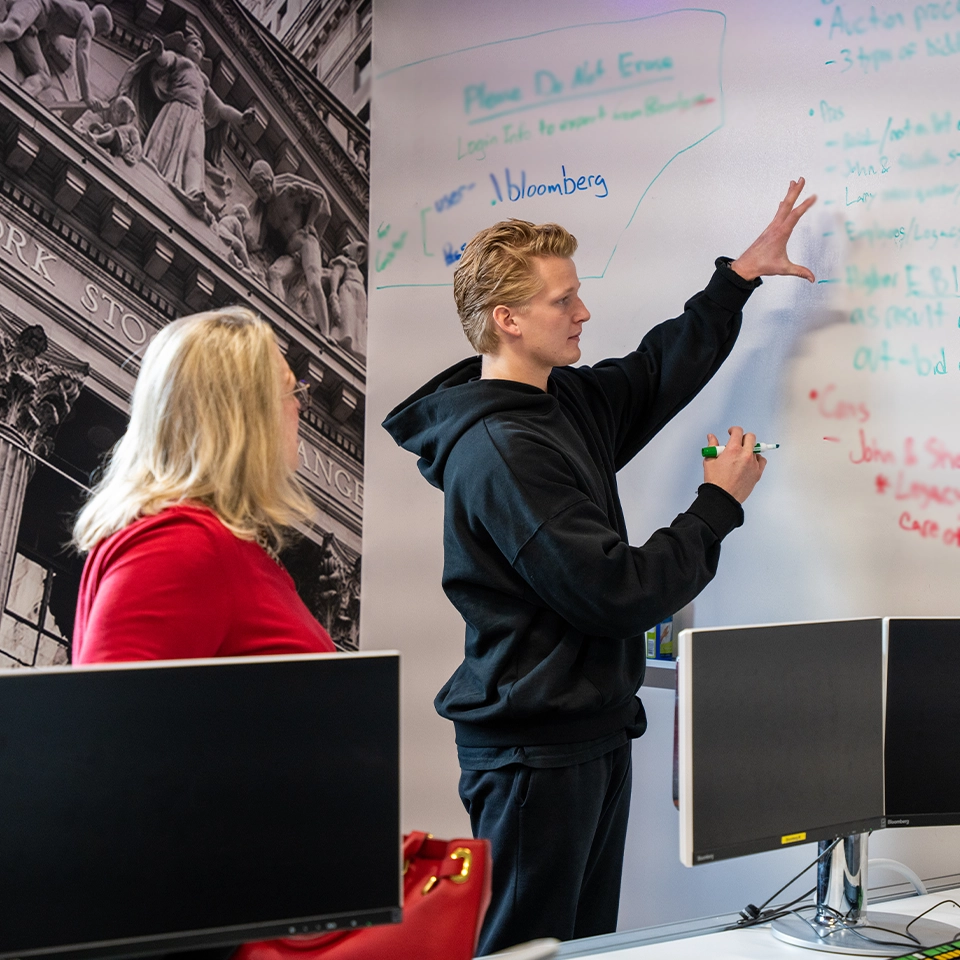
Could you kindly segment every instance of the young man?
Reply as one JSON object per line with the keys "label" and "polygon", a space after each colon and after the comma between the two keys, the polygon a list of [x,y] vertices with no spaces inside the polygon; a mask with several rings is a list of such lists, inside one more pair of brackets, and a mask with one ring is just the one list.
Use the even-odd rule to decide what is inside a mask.
{"label": "young man", "polygon": [[492,840],[494,895],[479,942],[480,956],[535,937],[577,938],[611,932],[616,927],[631,781],[630,740],[645,732],[645,715],[637,695],[645,669],[644,630],[689,603],[715,575],[722,539],[743,521],[742,504],[760,478],[766,460],[752,452],[756,437],[734,426],[723,454],[704,462],[704,482],[689,509],[639,547],[630,546],[616,486],[616,473],[701,390],[729,354],[739,331],[743,306],[762,275],[795,275],[813,281],[813,273],[788,261],[785,243],[814,197],[795,207],[804,182],[792,183],[771,224],[736,262],[721,258],[706,289],[689,300],[682,315],[653,328],[629,356],[575,369],[583,324],[591,317],[581,300],[573,260],[577,240],[558,225],[509,220],[481,232],[468,243],[454,276],[454,293],[464,331],[479,355],[443,372],[391,412],[383,424],[400,445],[417,454],[424,477],[445,492],[443,589],[466,621],[465,660],[436,697],[437,712],[454,722],[461,770],[460,792],[475,834]]}

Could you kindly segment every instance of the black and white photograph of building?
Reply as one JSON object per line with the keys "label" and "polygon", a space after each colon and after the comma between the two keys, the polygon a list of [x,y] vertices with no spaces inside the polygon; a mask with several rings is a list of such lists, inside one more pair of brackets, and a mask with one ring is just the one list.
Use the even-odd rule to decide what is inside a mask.
{"label": "black and white photograph of building", "polygon": [[67,664],[82,558],[68,547],[74,515],[104,456],[123,433],[140,359],[153,334],[178,316],[231,304],[247,304],[270,321],[295,375],[310,384],[310,402],[301,413],[299,474],[317,508],[315,520],[283,557],[303,599],[343,650],[358,647],[363,483],[363,424],[366,370],[369,118],[371,2],[311,3],[213,0],[122,0],[97,5],[79,0],[0,0],[0,594],[0,667]]}

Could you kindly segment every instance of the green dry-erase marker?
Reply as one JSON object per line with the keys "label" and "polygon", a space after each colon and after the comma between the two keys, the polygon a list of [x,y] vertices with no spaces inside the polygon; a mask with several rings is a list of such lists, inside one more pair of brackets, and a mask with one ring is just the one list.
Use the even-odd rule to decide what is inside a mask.
{"label": "green dry-erase marker", "polygon": [[[702,448],[702,458],[714,458],[724,451],[726,445],[720,445],[716,446],[707,446]],[[767,451],[776,449],[781,445],[778,443],[761,443],[759,442],[754,445],[753,452],[756,454]]]}

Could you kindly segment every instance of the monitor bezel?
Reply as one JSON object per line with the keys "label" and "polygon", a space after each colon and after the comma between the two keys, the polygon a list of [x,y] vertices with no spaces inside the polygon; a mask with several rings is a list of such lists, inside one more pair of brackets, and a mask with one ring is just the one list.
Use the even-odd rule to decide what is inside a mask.
{"label": "monitor bezel", "polygon": [[960,627],[960,618],[956,617],[931,615],[917,616],[888,616],[883,618],[883,639],[884,661],[883,688],[884,710],[884,808],[886,815],[886,827],[906,828],[960,825],[960,810],[949,813],[908,813],[896,812],[891,814],[888,810],[886,793],[887,783],[887,702],[889,686],[889,661],[890,623],[907,621],[914,622],[930,621],[935,622],[956,622]]}
{"label": "monitor bezel", "polygon": [[[826,620],[794,621],[787,623],[746,624],[683,629],[678,636],[677,676],[678,710],[677,715],[679,821],[680,859],[682,864],[689,867],[779,849],[789,849],[804,844],[883,828],[887,821],[883,815],[866,817],[843,823],[798,825],[797,831],[788,835],[756,838],[748,842],[730,844],[719,849],[699,850],[695,848],[694,823],[692,746],[693,726],[692,709],[693,635],[737,630],[760,629],[854,622],[876,622],[882,634],[882,617],[852,617]],[[885,666],[885,648],[881,646],[881,667]]]}
{"label": "monitor bezel", "polygon": [[[301,916],[280,917],[248,923],[146,934],[141,936],[111,938],[12,950],[0,950],[0,960],[47,956],[83,960],[148,956],[196,949],[234,946],[246,942],[298,935],[316,935],[377,925],[401,923],[403,898],[402,874],[398,871],[396,903],[381,908],[352,911],[324,912]],[[0,683],[28,681],[41,675],[119,672],[205,668],[254,667],[261,664],[368,659],[391,659],[396,661],[397,701],[399,708],[399,651],[389,650],[187,659],[138,661],[46,667],[28,670],[0,668]],[[396,862],[402,865],[402,837],[398,819]],[[396,750],[399,783],[399,719],[398,715]]]}

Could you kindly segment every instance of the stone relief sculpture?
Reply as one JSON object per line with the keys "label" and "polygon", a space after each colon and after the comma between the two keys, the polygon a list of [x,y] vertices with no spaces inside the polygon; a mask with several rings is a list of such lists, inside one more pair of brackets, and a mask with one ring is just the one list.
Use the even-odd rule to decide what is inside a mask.
{"label": "stone relief sculpture", "polygon": [[359,641],[360,594],[360,571],[361,557],[349,551],[333,532],[322,533],[320,542],[305,537],[294,541],[286,547],[281,556],[281,560],[293,579],[297,590],[312,615],[327,629],[339,649],[358,649]]}
{"label": "stone relief sculpture", "polygon": [[[202,67],[205,47],[197,24],[189,19],[183,29],[152,40],[148,49],[130,63],[114,91],[93,96],[90,87],[90,54],[93,38],[113,31],[112,17],[106,4],[89,5],[81,0],[0,0],[0,39],[12,46],[20,70],[24,75],[23,90],[41,98],[91,144],[132,168],[147,162],[191,213],[205,221],[223,245],[223,255],[233,264],[266,285],[275,296],[312,321],[324,336],[330,336],[362,359],[366,355],[367,297],[362,267],[366,258],[366,244],[353,240],[325,267],[320,244],[332,216],[327,191],[317,183],[290,173],[276,173],[268,160],[255,160],[249,172],[254,198],[244,205],[231,202],[234,183],[223,162],[227,127],[241,128],[257,116],[253,105],[242,111],[220,100]],[[67,88],[63,72],[75,66],[81,100]],[[359,147],[351,141],[347,152],[360,165]]]}
{"label": "stone relief sculpture", "polygon": [[323,535],[321,560],[317,574],[317,586],[319,590],[320,610],[314,612],[327,629],[337,646],[343,649],[357,649],[360,591],[360,557],[349,570],[337,553],[334,534],[328,533]]}
{"label": "stone relief sculpture", "polygon": [[[362,130],[346,143],[336,108],[329,117],[311,108],[311,100],[290,84],[282,62],[244,37],[254,34],[241,16],[237,34],[225,32],[217,22],[235,12],[196,3],[191,9],[149,2],[111,6],[111,0],[0,0],[0,68],[9,79],[10,101],[21,103],[31,96],[46,109],[27,111],[47,139],[41,165],[13,176],[41,188],[42,207],[54,209],[48,183],[35,177],[48,174],[49,145],[65,155],[70,172],[98,185],[76,208],[78,193],[57,195],[58,215],[66,222],[82,222],[87,236],[110,257],[107,242],[96,244],[104,189],[123,203],[130,197],[148,200],[146,214],[135,203],[136,225],[118,244],[118,254],[129,255],[150,231],[175,239],[188,232],[214,261],[219,298],[222,284],[242,295],[251,288],[224,261],[270,290],[319,331],[358,353],[366,352],[365,245],[342,246],[331,238],[364,235],[368,183],[361,173],[367,157]],[[94,436],[78,426],[91,408],[81,392],[90,367],[69,356],[59,343],[60,319],[51,311],[49,322],[17,331],[18,321],[0,315],[0,467],[18,460],[23,482],[0,490],[0,514],[19,517],[27,482],[37,466],[35,457],[51,458],[59,427],[79,404],[79,417],[58,435],[64,448]],[[342,647],[357,649],[360,592],[358,499],[332,514],[344,539],[304,537],[304,580],[315,611]],[[331,416],[318,399],[316,413],[324,422],[305,427],[305,435],[321,454],[329,441],[343,444],[349,463],[362,458],[352,450],[363,422]],[[0,547],[0,583],[9,581],[19,520],[12,519]],[[274,106],[300,133],[283,144],[270,128]],[[173,303],[182,291],[177,270],[151,286]],[[316,338],[297,324],[294,344],[317,355]],[[253,97],[263,104],[255,134],[234,137],[254,117]],[[91,256],[85,245],[63,256],[84,270]],[[101,340],[90,339],[81,356],[103,360]],[[58,276],[54,295],[64,301],[75,290]],[[261,296],[265,312],[282,325],[285,317]],[[220,62],[216,71],[204,56],[204,37]],[[122,299],[126,277],[103,287]],[[332,197],[349,201],[334,211],[336,233],[330,226]],[[42,268],[53,258],[38,248],[36,263]],[[49,224],[36,220],[37,239],[42,242]],[[278,172],[299,166],[305,177]],[[150,43],[153,30],[165,35]]]}
{"label": "stone relief sculpture", "polygon": [[91,9],[81,0],[7,0],[5,17],[0,24],[0,41],[12,45],[24,75],[23,90],[38,99],[49,99],[42,95],[49,91],[55,100],[74,100],[73,94],[67,91],[65,77],[74,65],[80,100],[90,106],[98,106],[90,91],[90,53],[93,36],[110,34],[114,26],[108,6],[99,3]]}
{"label": "stone relief sculpture", "polygon": [[240,126],[251,121],[255,115],[253,106],[242,112],[223,102],[210,87],[209,81],[201,68],[204,48],[200,35],[188,26],[185,31],[169,34],[162,40],[154,38],[149,49],[131,64],[120,83],[117,95],[130,97],[148,131],[143,148],[143,159],[152,165],[189,209],[208,223],[213,221],[205,187],[205,151],[207,131],[225,123]]}
{"label": "stone relief sculpture", "polygon": [[220,218],[217,227],[219,239],[228,247],[228,260],[235,266],[253,272],[245,237],[244,232],[244,225],[250,220],[250,214],[245,204],[235,204],[228,213]]}
{"label": "stone relief sculpture", "polygon": [[367,295],[362,271],[359,266],[366,261],[367,245],[360,241],[351,241],[344,246],[342,252],[330,262],[328,276],[330,289],[329,302],[333,336],[340,344],[361,356],[366,356],[367,306]]}
{"label": "stone relief sculpture", "polygon": [[343,634],[342,645],[347,649],[359,650],[359,628],[361,589],[361,576],[362,556],[358,556],[350,569],[346,573],[341,611],[341,622],[346,626]]}
{"label": "stone relief sculpture", "polygon": [[294,174],[275,174],[270,164],[259,159],[251,166],[250,183],[257,197],[245,233],[248,251],[260,254],[266,267],[267,284],[272,293],[280,299],[286,301],[286,288],[295,278],[302,278],[306,285],[315,323],[323,335],[330,336],[330,324],[323,284],[324,275],[320,239],[330,220],[331,212],[326,191],[318,185]]}
{"label": "stone relief sculpture", "polygon": [[84,115],[85,124],[76,126],[86,138],[112,155],[122,158],[127,164],[134,166],[142,158],[142,147],[136,110],[132,101],[127,96],[118,96],[102,114],[91,112]]}

